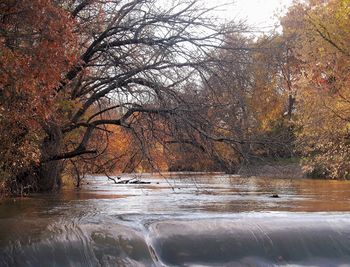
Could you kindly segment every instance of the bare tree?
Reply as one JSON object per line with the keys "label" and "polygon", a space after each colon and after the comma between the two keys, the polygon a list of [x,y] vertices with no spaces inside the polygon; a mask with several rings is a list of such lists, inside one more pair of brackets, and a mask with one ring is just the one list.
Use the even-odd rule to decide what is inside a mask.
{"label": "bare tree", "polygon": [[[69,10],[77,22],[75,32],[79,35],[80,61],[65,76],[56,90],[55,97],[58,101],[71,103],[68,111],[58,110],[59,116],[52,116],[46,120],[40,122],[45,132],[45,136],[41,149],[42,155],[40,165],[37,170],[40,190],[51,190],[59,186],[63,160],[79,157],[94,157],[102,152],[91,145],[91,136],[108,132],[106,126],[115,125],[129,129],[139,136],[141,149],[144,149],[141,131],[154,130],[154,121],[159,118],[170,123],[181,123],[207,138],[217,139],[201,125],[204,121],[201,111],[208,108],[208,104],[186,97],[189,83],[199,84],[201,79],[205,79],[212,64],[217,64],[217,58],[212,56],[213,49],[224,49],[223,42],[224,36],[233,31],[242,31],[243,27],[239,25],[224,26],[211,17],[210,9],[204,7],[200,0],[175,0],[170,4],[163,1],[149,0],[125,0],[75,1],[65,1],[62,5]],[[148,129],[143,129],[144,125],[138,125],[141,116],[148,119]],[[174,134],[169,131],[172,127],[167,127],[167,134]]]}

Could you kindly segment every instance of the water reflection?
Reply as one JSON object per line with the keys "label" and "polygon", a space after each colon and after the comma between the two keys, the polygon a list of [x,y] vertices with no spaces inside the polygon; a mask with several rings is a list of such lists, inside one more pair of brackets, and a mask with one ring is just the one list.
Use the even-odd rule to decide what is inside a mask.
{"label": "water reflection", "polygon": [[[221,174],[211,175],[194,175],[184,174],[167,176],[146,174],[141,177],[145,182],[150,180],[151,184],[114,184],[105,177],[99,176],[91,177],[88,184],[81,190],[65,190],[59,194],[53,195],[40,195],[27,198],[7,200],[0,202],[0,218],[42,216],[56,212],[62,212],[65,207],[83,209],[91,206],[108,212],[108,209],[121,213],[146,213],[151,212],[164,213],[203,211],[214,212],[271,211],[325,212],[330,211],[346,212],[350,210],[350,181],[337,181],[294,179],[246,178]],[[276,193],[280,198],[270,198]]]}

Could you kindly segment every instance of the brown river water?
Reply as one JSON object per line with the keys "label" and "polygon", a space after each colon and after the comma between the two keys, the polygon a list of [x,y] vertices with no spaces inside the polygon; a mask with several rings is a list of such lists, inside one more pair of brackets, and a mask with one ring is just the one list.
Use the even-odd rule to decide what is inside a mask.
{"label": "brown river water", "polygon": [[[172,174],[144,174],[135,177],[151,184],[115,184],[103,176],[90,176],[81,190],[65,190],[53,195],[36,195],[29,198],[6,199],[0,202],[0,266],[163,266],[350,266],[350,182],[300,179],[246,178],[222,174],[203,174],[176,173]],[[135,175],[124,175],[120,180],[132,178]],[[270,197],[277,194],[278,198]]]}

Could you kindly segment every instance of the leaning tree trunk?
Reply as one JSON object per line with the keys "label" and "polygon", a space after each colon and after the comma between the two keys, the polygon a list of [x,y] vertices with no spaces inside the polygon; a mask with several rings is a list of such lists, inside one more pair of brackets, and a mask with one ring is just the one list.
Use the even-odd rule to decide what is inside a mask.
{"label": "leaning tree trunk", "polygon": [[61,186],[61,174],[63,169],[63,165],[61,160],[52,160],[52,158],[60,153],[62,148],[63,136],[60,128],[55,125],[50,125],[48,129],[46,129],[47,135],[44,139],[41,148],[41,159],[38,171],[37,173],[38,177],[37,185],[39,190],[43,192],[58,190]]}

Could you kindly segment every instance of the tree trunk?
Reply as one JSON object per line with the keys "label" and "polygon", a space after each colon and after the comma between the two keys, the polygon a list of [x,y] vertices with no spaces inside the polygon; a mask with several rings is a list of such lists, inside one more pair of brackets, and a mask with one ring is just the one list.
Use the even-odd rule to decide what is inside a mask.
{"label": "tree trunk", "polygon": [[59,189],[61,186],[61,174],[63,169],[63,165],[61,160],[49,160],[54,156],[58,155],[61,151],[63,136],[60,128],[55,125],[50,125],[48,129],[46,129],[47,135],[45,138],[41,147],[41,161],[39,166],[38,175],[38,187],[39,191],[44,192],[53,191]]}
{"label": "tree trunk", "polygon": [[290,94],[288,98],[288,106],[287,115],[289,120],[291,120],[294,107],[295,99],[291,94]]}

